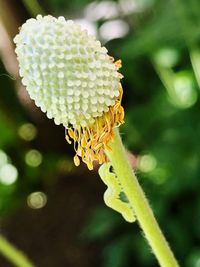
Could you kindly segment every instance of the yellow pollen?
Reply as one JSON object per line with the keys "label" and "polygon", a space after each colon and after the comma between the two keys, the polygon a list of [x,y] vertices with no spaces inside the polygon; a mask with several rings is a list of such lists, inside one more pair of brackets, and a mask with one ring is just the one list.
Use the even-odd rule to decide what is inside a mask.
{"label": "yellow pollen", "polygon": [[[104,112],[102,116],[96,118],[94,123],[85,127],[73,128],[73,126],[67,129],[66,130],[66,139],[68,143],[71,143],[71,138],[74,142],[74,147],[76,154],[74,157],[74,162],[77,167],[80,163],[80,157],[83,162],[87,164],[88,167],[91,171],[93,168],[93,161],[97,160],[101,164],[107,161],[106,155],[104,151],[107,150],[111,150],[108,144],[114,135],[113,128],[120,125],[124,122],[124,110],[121,104],[121,102],[123,91],[121,84],[119,90],[120,93],[118,97],[116,97],[114,105],[110,107],[108,112]],[[120,68],[121,61],[114,63]]]}

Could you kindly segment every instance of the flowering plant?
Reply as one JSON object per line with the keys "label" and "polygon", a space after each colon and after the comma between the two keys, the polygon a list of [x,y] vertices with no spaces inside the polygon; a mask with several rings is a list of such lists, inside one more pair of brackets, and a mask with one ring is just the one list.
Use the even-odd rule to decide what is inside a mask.
{"label": "flowering plant", "polygon": [[[123,77],[118,71],[121,66],[121,61],[114,62],[113,58],[108,56],[106,48],[101,46],[100,42],[72,21],[67,21],[62,17],[56,18],[49,16],[39,16],[35,19],[30,19],[22,26],[19,34],[15,37],[16,51],[18,57],[22,82],[26,86],[31,98],[35,100],[36,105],[40,107],[42,111],[47,113],[47,118],[54,118],[55,124],[62,124],[66,130],[66,139],[70,144],[73,139],[75,152],[74,162],[77,167],[80,163],[80,159],[87,164],[89,169],[93,169],[93,161],[98,160],[102,165],[99,172],[102,179],[109,187],[104,196],[105,201],[107,205],[121,213],[128,222],[138,221],[151,247],[161,266],[166,267],[176,267],[178,264],[171,251],[155,219],[153,213],[129,163],[117,127],[124,122],[124,112],[121,102],[123,89],[119,80]],[[125,199],[120,198],[120,193],[124,193]],[[109,171],[112,165],[114,172]]]}

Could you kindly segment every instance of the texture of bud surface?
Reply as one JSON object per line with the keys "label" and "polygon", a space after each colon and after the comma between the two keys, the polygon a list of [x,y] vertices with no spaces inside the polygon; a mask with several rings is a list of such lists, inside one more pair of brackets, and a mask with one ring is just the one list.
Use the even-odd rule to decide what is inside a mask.
{"label": "texture of bud surface", "polygon": [[101,46],[100,42],[96,40],[94,36],[90,35],[77,24],[70,20],[66,21],[63,17],[55,18],[51,16],[47,16],[43,17],[39,15],[36,19],[30,19],[22,26],[19,34],[15,37],[14,41],[16,44],[16,52],[18,57],[20,69],[20,75],[22,78],[22,83],[26,86],[30,96],[41,110],[47,113],[48,118],[54,118],[56,124],[62,124],[67,128],[69,124],[76,126],[85,126],[89,123],[93,123],[95,118],[102,115],[103,112],[107,112],[109,107],[115,105],[115,98],[119,96],[120,74],[117,72],[118,68],[113,62],[112,58],[107,53],[107,49]]}
{"label": "texture of bud surface", "polygon": [[106,161],[105,149],[108,149],[108,143],[113,137],[113,128],[117,125],[123,124],[124,112],[121,105],[122,89],[120,82],[122,76],[118,71],[121,65],[120,61],[114,62],[114,59],[107,54],[107,49],[101,46],[100,42],[96,40],[94,36],[90,35],[77,24],[70,20],[67,20],[63,17],[55,18],[51,16],[43,16],[39,15],[34,19],[29,19],[22,26],[19,33],[14,39],[16,46],[16,52],[23,84],[25,85],[30,96],[42,111],[47,113],[47,118],[53,118],[56,124],[62,124],[66,129],[66,139],[70,144],[73,139],[76,153],[74,160],[75,164],[79,165],[80,161],[79,156],[86,163],[90,170],[93,168],[93,161],[98,160],[100,164]]}

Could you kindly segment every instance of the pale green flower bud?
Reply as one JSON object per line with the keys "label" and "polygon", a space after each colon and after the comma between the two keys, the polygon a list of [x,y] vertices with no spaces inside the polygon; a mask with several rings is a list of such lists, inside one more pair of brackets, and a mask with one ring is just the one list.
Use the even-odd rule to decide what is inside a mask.
{"label": "pale green flower bud", "polygon": [[16,46],[16,52],[23,84],[25,85],[30,96],[42,111],[47,113],[47,118],[53,118],[56,124],[61,124],[67,129],[66,134],[67,141],[71,143],[70,138],[74,140],[75,144],[76,155],[74,158],[75,165],[79,165],[79,157],[92,169],[92,164],[93,160],[97,160],[101,163],[107,160],[103,149],[108,148],[108,143],[113,136],[113,127],[123,122],[124,114],[121,104],[122,90],[120,82],[122,76],[118,71],[120,64],[120,60],[114,63],[114,59],[107,54],[107,49],[101,46],[100,42],[96,40],[94,36],[90,35],[77,24],[70,20],[66,21],[64,17],[55,18],[51,16],[43,16],[39,15],[34,19],[29,19],[22,26],[19,33],[14,39]]}
{"label": "pale green flower bud", "polygon": [[22,78],[22,82],[26,87],[31,98],[35,100],[35,104],[40,107],[43,112],[47,112],[48,118],[54,118],[55,124],[62,124],[67,128],[70,124],[75,127],[87,125],[93,123],[95,118],[108,111],[109,107],[115,105],[115,99],[119,94],[120,79],[121,75],[118,72],[118,67],[114,64],[112,59],[107,53],[107,49],[101,46],[100,42],[96,40],[94,36],[90,35],[77,24],[70,20],[66,21],[63,17],[55,18],[51,16],[44,16],[38,15],[36,19],[29,19],[22,26],[20,32],[14,39],[20,70],[20,75]]}

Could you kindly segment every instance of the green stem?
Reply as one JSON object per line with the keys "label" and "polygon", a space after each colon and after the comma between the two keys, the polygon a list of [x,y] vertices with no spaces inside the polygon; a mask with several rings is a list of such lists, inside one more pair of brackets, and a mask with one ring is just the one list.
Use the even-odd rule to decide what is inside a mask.
{"label": "green stem", "polygon": [[24,254],[16,248],[10,243],[2,236],[0,236],[0,253],[8,260],[14,264],[14,266],[21,267],[34,267],[34,266]]}
{"label": "green stem", "polygon": [[199,88],[200,88],[200,51],[198,47],[194,46],[190,48],[189,51],[191,61],[194,72]]}
{"label": "green stem", "polygon": [[177,267],[179,266],[171,250],[156,221],[152,211],[147,200],[143,191],[140,186],[136,177],[127,158],[126,152],[121,140],[117,127],[115,130],[115,137],[110,143],[111,150],[106,152],[109,158],[117,176],[124,190],[124,192],[128,198],[130,203],[134,210],[137,219],[158,261],[162,267]]}
{"label": "green stem", "polygon": [[28,11],[31,15],[32,16],[34,17],[38,15],[38,14],[45,15],[46,12],[43,9],[37,0],[23,0],[24,5]]}

